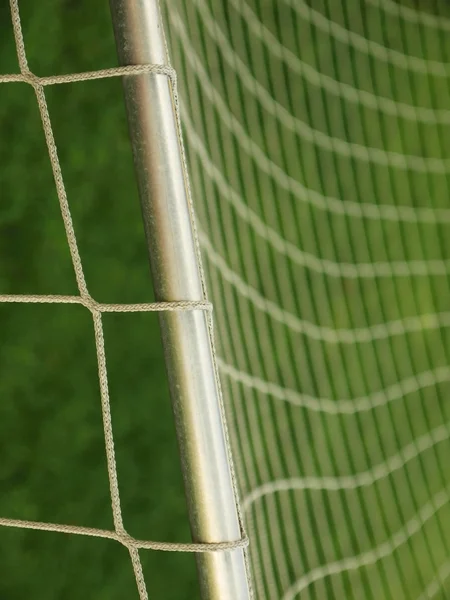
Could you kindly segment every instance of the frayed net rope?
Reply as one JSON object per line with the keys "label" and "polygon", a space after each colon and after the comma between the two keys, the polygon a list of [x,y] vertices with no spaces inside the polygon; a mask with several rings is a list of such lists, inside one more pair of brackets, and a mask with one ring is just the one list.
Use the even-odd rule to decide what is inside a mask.
{"label": "frayed net rope", "polygon": [[[148,600],[138,549],[145,549],[176,552],[223,552],[247,547],[249,542],[244,529],[240,509],[237,503],[241,535],[240,540],[212,543],[170,543],[136,539],[128,534],[123,523],[120,500],[110,407],[102,318],[103,312],[139,312],[204,310],[208,313],[208,325],[212,335],[211,303],[207,300],[204,276],[200,265],[204,300],[124,304],[103,304],[93,299],[88,291],[74,229],[44,90],[45,86],[115,77],[155,74],[167,76],[172,86],[178,127],[181,133],[177,97],[176,74],[172,66],[155,64],[126,66],[81,73],[56,76],[40,77],[30,71],[27,60],[17,0],[9,0],[20,73],[0,75],[0,83],[22,82],[32,86],[36,95],[67,239],[79,292],[79,296],[55,295],[0,295],[0,303],[37,303],[82,304],[92,313],[96,347],[107,463],[114,527],[114,531],[61,524],[0,518],[0,526],[21,528],[97,537],[111,539],[122,543],[129,551],[141,600]],[[233,486],[237,500],[236,478],[232,467]],[[192,213],[192,202],[189,190],[188,196]],[[183,153],[183,164],[186,169],[185,157]]]}

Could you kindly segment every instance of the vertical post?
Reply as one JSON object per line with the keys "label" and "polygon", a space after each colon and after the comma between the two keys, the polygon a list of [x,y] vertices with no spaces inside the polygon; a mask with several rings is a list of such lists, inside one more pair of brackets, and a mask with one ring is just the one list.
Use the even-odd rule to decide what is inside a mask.
{"label": "vertical post", "polygon": [[[174,411],[193,541],[206,543],[238,540],[241,536],[214,366],[210,334],[206,313],[198,311],[160,313],[160,323],[171,397]],[[165,74],[142,74],[124,77],[125,98],[133,153],[147,240],[155,294],[158,301],[203,300],[202,283],[189,207],[186,181],[170,81]],[[168,65],[168,58],[158,0],[110,0],[111,9],[119,60],[122,65],[143,64]],[[206,600],[248,600],[250,596],[243,549],[239,548],[224,552],[196,554],[202,597]]]}

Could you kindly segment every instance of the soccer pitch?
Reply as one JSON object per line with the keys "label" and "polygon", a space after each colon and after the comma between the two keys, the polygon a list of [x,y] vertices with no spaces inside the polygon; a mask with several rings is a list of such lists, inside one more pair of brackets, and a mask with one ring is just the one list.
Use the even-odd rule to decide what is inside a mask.
{"label": "soccer pitch", "polygon": [[[268,598],[278,598],[305,571],[327,562],[327,552],[345,555],[354,542],[340,527],[348,511],[361,530],[361,553],[384,543],[382,529],[395,533],[450,481],[440,467],[448,458],[448,440],[354,496],[338,491],[340,505],[326,491],[290,491],[288,497],[252,502],[252,492],[266,481],[293,475],[346,477],[383,462],[418,440],[425,440],[448,421],[448,378],[435,387],[393,389],[397,382],[448,366],[449,328],[439,317],[448,310],[450,286],[443,262],[449,255],[448,220],[436,216],[448,210],[449,125],[445,121],[426,130],[428,120],[444,114],[450,105],[449,79],[421,72],[421,65],[448,62],[450,42],[411,25],[402,39],[398,20],[380,16],[376,1],[317,2],[315,22],[306,8],[293,27],[294,0],[191,0],[168,0],[166,15],[173,60],[180,82],[186,146],[215,314],[227,398],[243,496],[248,499],[250,534],[259,555],[276,557],[254,564],[258,591],[265,589]],[[0,517],[112,528],[94,339],[90,314],[81,306],[0,304]],[[151,302],[153,298],[120,79],[54,85],[45,90],[90,295],[101,303]],[[177,449],[156,314],[111,314],[104,317],[106,351],[122,506],[126,529],[136,538],[176,542],[190,539]],[[0,86],[0,294],[76,294],[76,285],[33,88],[17,82]],[[0,599],[138,598],[128,552],[113,541],[0,527]],[[95,70],[117,65],[108,1],[20,0],[20,6],[29,64],[35,74],[50,75]],[[450,522],[450,504],[439,507],[439,519],[423,525],[426,535],[415,536],[399,549],[378,585],[376,599],[419,597],[449,553],[440,525]],[[232,366],[315,399],[326,396],[332,402],[371,396],[382,387],[409,398],[380,408],[375,421],[368,410],[350,422],[345,416],[321,415],[249,391],[230,377]],[[193,555],[144,551],[140,552],[150,598],[181,600],[199,597]],[[18,72],[8,3],[0,4],[0,73]],[[311,523],[312,506],[322,500],[325,508],[315,524],[300,523],[281,533],[270,528],[293,506]],[[359,34],[350,51],[335,27],[333,37],[321,15],[336,23],[352,22]],[[349,577],[341,582],[347,598],[375,600],[373,589]],[[397,45],[414,53],[413,67],[403,68],[378,48]],[[330,80],[353,81],[361,94],[344,104],[332,95],[353,97],[349,89],[326,90]],[[319,541],[324,540],[324,555],[300,567],[291,548],[299,545],[302,560]],[[336,588],[328,580],[310,592],[313,600],[332,598]],[[287,439],[293,445],[291,464],[275,457]],[[278,548],[286,551],[285,575],[274,568]],[[371,22],[372,50],[358,46]],[[371,105],[374,87],[387,100],[381,108]],[[318,85],[299,59],[326,77]],[[399,118],[398,104],[422,108]],[[393,333],[383,338],[377,325],[390,322]],[[284,50],[273,51],[278,32],[282,31]],[[304,339],[304,323],[314,323],[312,337]],[[263,430],[268,442],[257,443]],[[278,573],[271,581],[264,570]],[[271,53],[261,40],[271,40]],[[241,445],[248,429],[248,447]],[[373,507],[383,505],[382,517]],[[244,338],[249,349],[238,348]]]}

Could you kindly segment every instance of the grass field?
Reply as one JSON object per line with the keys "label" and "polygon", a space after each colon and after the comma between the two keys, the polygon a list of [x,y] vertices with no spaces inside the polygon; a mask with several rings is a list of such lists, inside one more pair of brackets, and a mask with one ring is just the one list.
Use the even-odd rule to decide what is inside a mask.
{"label": "grass field", "polygon": [[[450,38],[439,29],[407,21],[380,9],[378,0],[312,3],[314,14],[299,0],[196,0],[170,3],[167,18],[174,63],[179,73],[187,147],[202,241],[218,327],[218,344],[241,485],[254,547],[253,562],[258,598],[279,599],[306,574],[347,557],[367,555],[415,519],[420,529],[378,562],[309,584],[299,598],[377,600],[418,598],[449,555],[450,505],[444,502],[430,519],[422,509],[448,486],[448,440],[442,432],[449,417],[448,322],[440,315],[449,309],[449,280],[443,260],[449,258],[449,78],[443,65],[450,55]],[[92,322],[88,311],[78,306],[0,305],[0,516],[112,528]],[[97,301],[117,303],[153,300],[119,79],[47,87],[46,94],[89,291]],[[136,537],[169,541],[190,539],[156,315],[106,315],[105,332],[114,430],[125,526]],[[0,85],[0,294],[75,294],[76,287],[35,97],[31,87],[16,83]],[[138,598],[127,550],[110,541],[0,528],[0,600]],[[26,48],[32,72],[46,75],[93,70],[117,64],[107,1],[20,0]],[[141,552],[150,597],[178,600],[198,597],[194,559],[188,555]],[[251,494],[270,482],[353,476],[382,464],[383,477],[367,487],[334,490],[290,488],[257,497]],[[394,401],[360,413],[325,413],[304,408],[305,397],[338,403],[344,399],[367,398],[400,382],[404,382]],[[18,72],[7,1],[0,4],[0,73]],[[401,468],[388,471],[391,457],[405,458],[420,438],[423,449]],[[448,4],[438,1],[429,11],[450,20]],[[341,36],[343,28],[354,31],[353,45]],[[368,37],[376,44],[365,50],[358,40]],[[416,3],[402,2],[403,8],[427,10]],[[377,263],[380,275],[360,265]],[[404,329],[377,326],[400,321]],[[364,94],[330,84],[339,81]],[[404,64],[398,53],[417,58]],[[387,99],[380,109],[375,96]],[[445,600],[445,590],[432,597]]]}

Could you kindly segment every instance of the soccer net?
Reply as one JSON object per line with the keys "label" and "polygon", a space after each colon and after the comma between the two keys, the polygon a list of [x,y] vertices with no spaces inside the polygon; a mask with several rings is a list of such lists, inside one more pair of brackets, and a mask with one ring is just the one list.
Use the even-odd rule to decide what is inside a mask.
{"label": "soccer net", "polygon": [[450,8],[445,1],[394,0],[192,0],[163,2],[173,62],[181,83],[181,112],[207,276],[215,308],[220,366],[250,543],[257,598],[291,600],[295,598],[316,599],[446,598],[450,592],[450,477],[448,471],[450,370],[449,366],[450,86]]}

